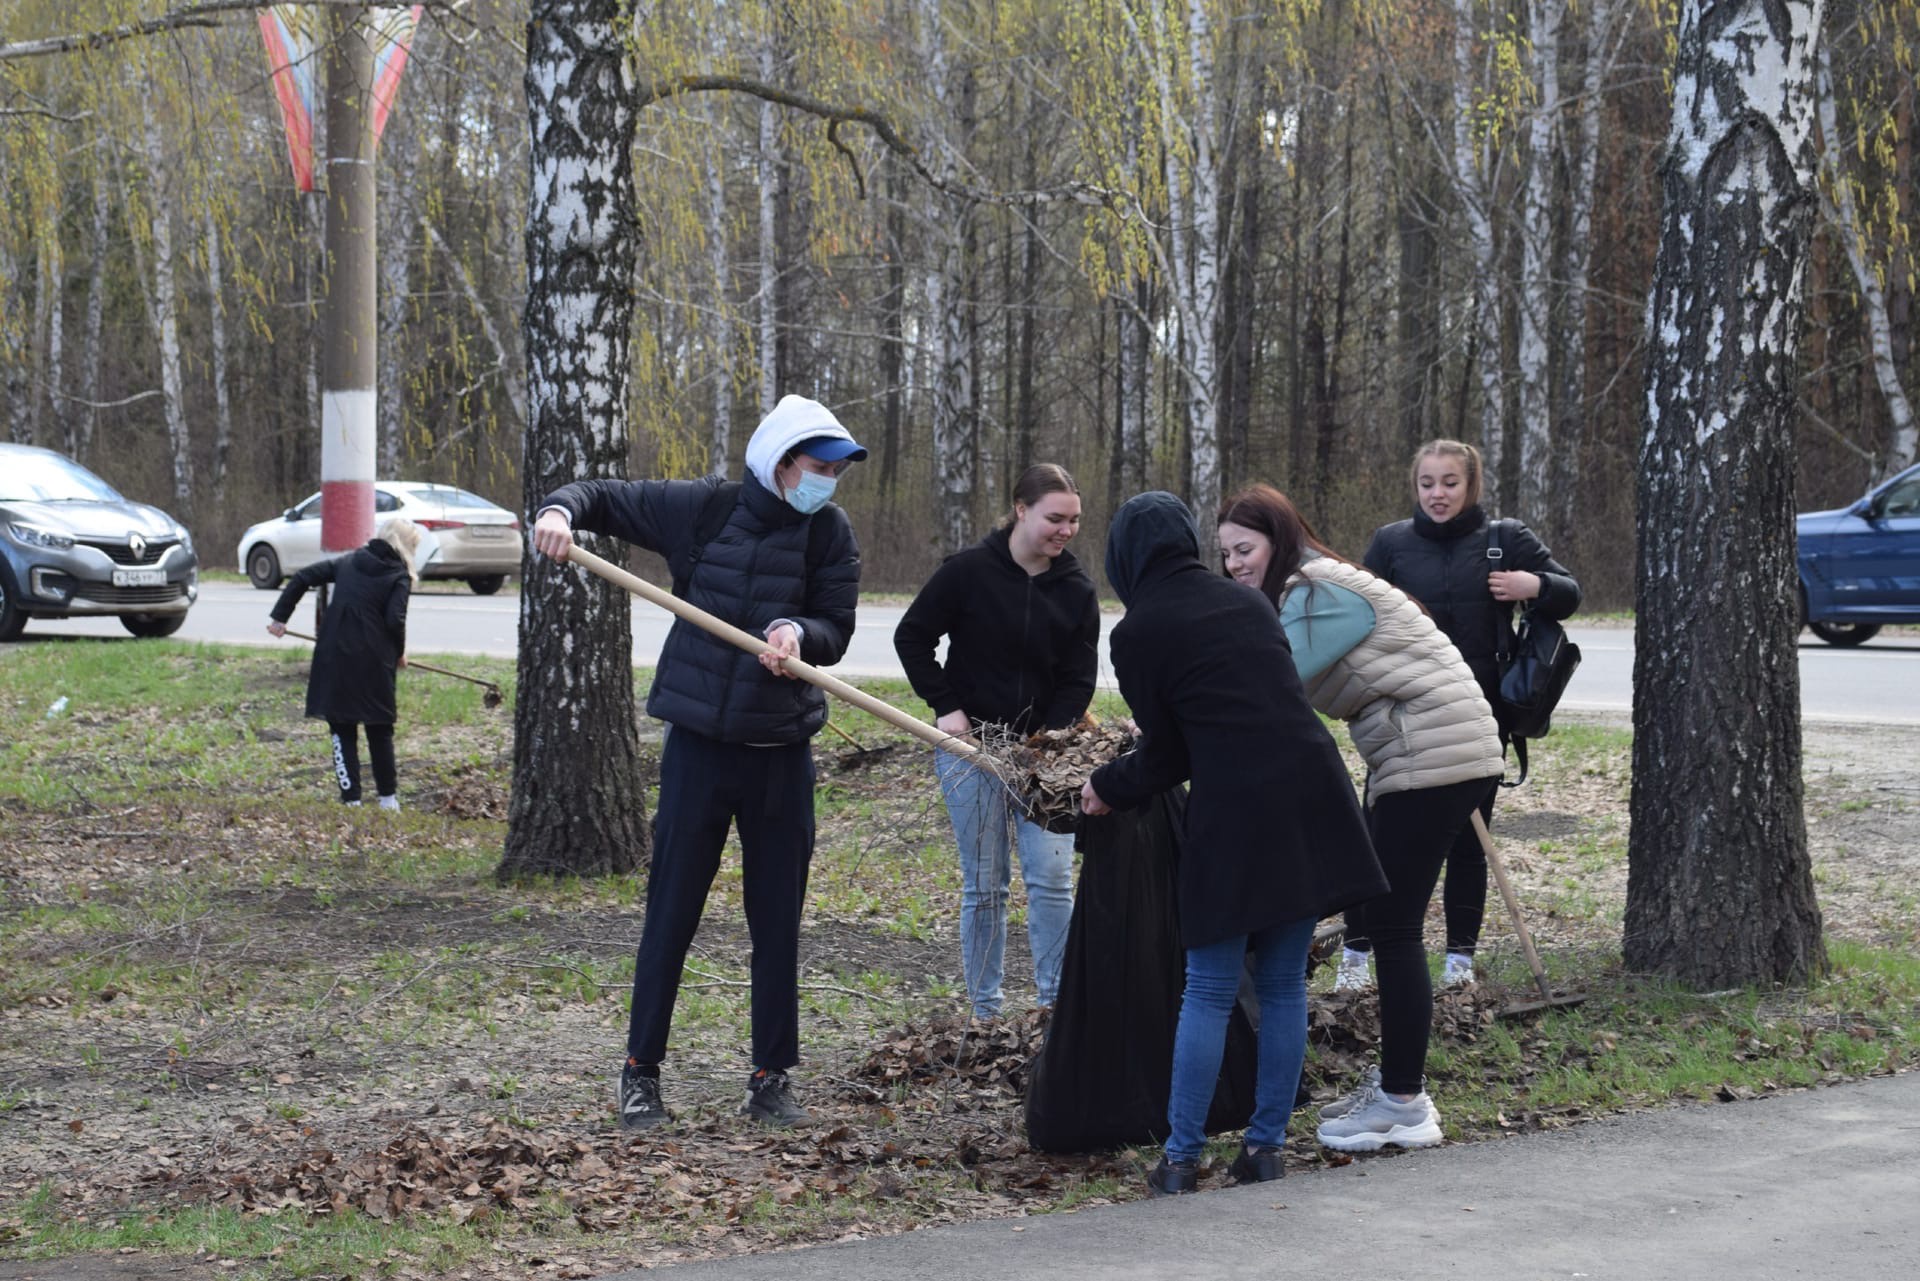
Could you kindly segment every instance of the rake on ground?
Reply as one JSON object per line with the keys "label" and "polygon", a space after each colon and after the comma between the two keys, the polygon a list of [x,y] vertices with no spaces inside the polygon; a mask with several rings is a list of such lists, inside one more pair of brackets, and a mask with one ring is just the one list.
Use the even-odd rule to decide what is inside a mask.
{"label": "rake on ground", "polygon": [[[475,684],[484,687],[483,704],[488,709],[499,707],[504,700],[501,691],[496,683],[457,672],[413,659],[407,659],[407,666]],[[312,643],[317,641],[317,637],[288,628],[283,634]]]}

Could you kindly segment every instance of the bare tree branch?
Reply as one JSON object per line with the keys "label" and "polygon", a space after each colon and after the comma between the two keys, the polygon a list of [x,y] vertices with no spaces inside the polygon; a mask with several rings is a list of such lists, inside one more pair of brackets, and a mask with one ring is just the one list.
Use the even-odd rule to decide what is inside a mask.
{"label": "bare tree branch", "polygon": [[[152,18],[97,31],[45,37],[0,45],[0,62],[55,55],[98,48],[137,38],[193,27],[216,27],[227,14],[252,13],[263,7],[259,0],[202,0],[197,3],[178,8]],[[365,0],[283,0],[304,6],[366,8]],[[462,5],[464,0],[425,0],[428,12],[452,17]]]}

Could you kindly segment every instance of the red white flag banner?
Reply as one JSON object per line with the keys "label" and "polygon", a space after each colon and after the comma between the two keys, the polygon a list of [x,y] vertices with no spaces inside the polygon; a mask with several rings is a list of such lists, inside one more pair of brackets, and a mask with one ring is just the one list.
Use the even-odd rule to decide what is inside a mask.
{"label": "red white flag banner", "polygon": [[[315,190],[315,123],[324,92],[322,66],[329,23],[323,6],[281,4],[262,9],[258,16],[269,63],[272,83],[285,126],[290,160],[297,189],[305,193]],[[373,130],[376,143],[382,133],[393,105],[424,5],[382,7],[371,9],[366,33],[374,53]]]}

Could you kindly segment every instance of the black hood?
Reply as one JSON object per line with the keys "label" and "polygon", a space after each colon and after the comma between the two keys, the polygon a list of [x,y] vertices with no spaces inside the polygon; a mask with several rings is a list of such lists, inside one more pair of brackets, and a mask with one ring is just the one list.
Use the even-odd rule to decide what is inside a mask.
{"label": "black hood", "polygon": [[1200,566],[1198,529],[1190,510],[1177,496],[1163,491],[1153,491],[1130,498],[1116,513],[1108,532],[1105,562],[1106,577],[1123,604],[1131,606],[1131,598],[1143,580],[1158,568],[1178,568],[1188,564]]}

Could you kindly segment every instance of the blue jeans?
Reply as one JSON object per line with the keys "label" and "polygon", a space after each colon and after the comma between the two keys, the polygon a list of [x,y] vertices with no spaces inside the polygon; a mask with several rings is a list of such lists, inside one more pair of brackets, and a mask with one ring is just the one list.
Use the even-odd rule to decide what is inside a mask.
{"label": "blue jeans", "polygon": [[967,760],[936,750],[934,766],[954,831],[962,868],[961,940],[964,978],[976,1017],[993,1017],[1001,1013],[1007,906],[1011,882],[1011,846],[1017,844],[1028,901],[1028,934],[1040,1005],[1054,1005],[1072,911],[1072,833],[1051,833],[1019,816],[1000,780]]}
{"label": "blue jeans", "polygon": [[1244,1135],[1247,1146],[1280,1146],[1284,1141],[1303,1065],[1306,1045],[1306,973],[1308,952],[1316,922],[1311,918],[1285,923],[1187,951],[1187,975],[1176,1034],[1165,1153],[1171,1160],[1196,1160],[1205,1144],[1205,1122],[1218,1082],[1229,1019],[1249,943],[1254,953],[1254,983],[1261,1013],[1256,1060],[1256,1107]]}

